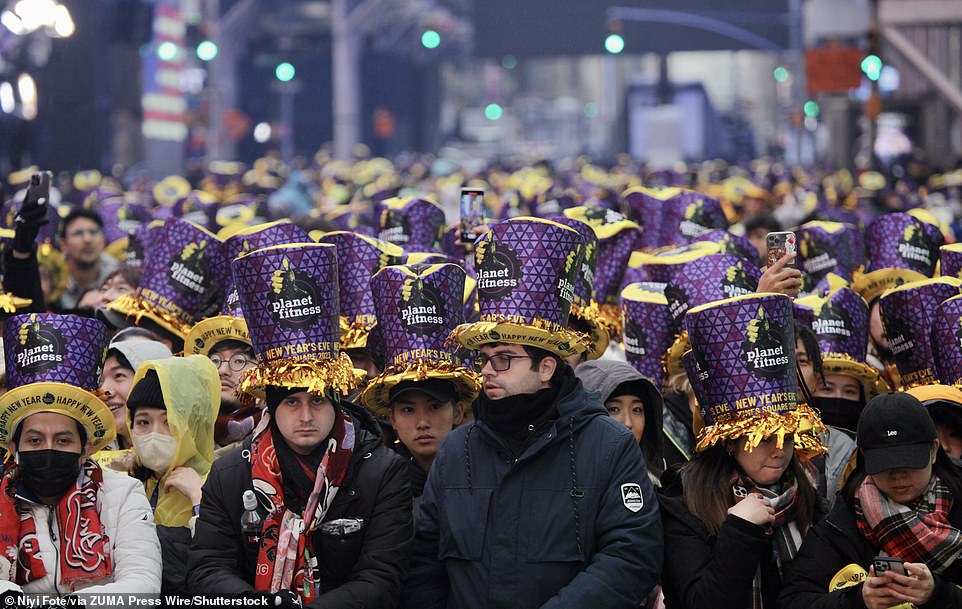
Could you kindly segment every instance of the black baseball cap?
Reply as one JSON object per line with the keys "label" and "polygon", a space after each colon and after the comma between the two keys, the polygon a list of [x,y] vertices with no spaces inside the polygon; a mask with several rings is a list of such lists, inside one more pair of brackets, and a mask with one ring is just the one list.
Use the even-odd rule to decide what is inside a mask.
{"label": "black baseball cap", "polygon": [[422,393],[442,403],[449,401],[457,401],[457,392],[454,385],[451,381],[440,379],[426,379],[419,381],[403,381],[399,383],[390,390],[389,397],[389,401],[391,405],[402,396],[412,393]]}
{"label": "black baseball cap", "polygon": [[876,397],[864,407],[858,422],[857,443],[864,457],[866,472],[871,475],[895,468],[922,469],[930,464],[932,444],[937,437],[936,427],[928,411],[917,398],[903,392],[890,392]]}

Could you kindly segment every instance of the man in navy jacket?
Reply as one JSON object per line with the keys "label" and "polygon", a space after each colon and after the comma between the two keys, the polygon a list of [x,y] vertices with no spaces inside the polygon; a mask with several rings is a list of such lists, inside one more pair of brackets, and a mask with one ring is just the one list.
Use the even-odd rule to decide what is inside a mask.
{"label": "man in navy jacket", "polygon": [[629,431],[608,416],[596,394],[588,394],[567,364],[551,352],[525,345],[496,343],[482,346],[478,363],[484,378],[484,391],[477,404],[477,421],[453,431],[442,445],[428,479],[418,516],[414,562],[405,590],[404,607],[424,609],[435,607],[620,607],[636,609],[659,580],[662,560],[662,533],[655,496],[641,454]]}

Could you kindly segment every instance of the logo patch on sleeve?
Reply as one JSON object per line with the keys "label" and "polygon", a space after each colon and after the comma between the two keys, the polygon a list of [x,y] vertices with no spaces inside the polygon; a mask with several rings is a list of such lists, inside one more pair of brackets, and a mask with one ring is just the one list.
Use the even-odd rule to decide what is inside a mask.
{"label": "logo patch on sleeve", "polygon": [[623,503],[626,508],[633,512],[638,512],[644,507],[644,501],[642,491],[640,485],[635,483],[626,483],[621,485],[621,491]]}

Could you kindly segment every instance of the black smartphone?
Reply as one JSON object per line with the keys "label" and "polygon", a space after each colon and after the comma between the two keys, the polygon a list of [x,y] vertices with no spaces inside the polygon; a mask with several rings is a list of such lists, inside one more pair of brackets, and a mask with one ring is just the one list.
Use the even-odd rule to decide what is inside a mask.
{"label": "black smartphone", "polygon": [[891,571],[898,574],[903,575],[907,575],[904,565],[903,559],[891,557],[876,556],[873,560],[873,565],[876,577],[887,571]]}

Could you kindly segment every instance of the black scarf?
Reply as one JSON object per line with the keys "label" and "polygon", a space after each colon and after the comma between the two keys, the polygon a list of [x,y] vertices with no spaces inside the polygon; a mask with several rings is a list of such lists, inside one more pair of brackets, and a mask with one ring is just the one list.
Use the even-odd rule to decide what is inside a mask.
{"label": "black scarf", "polygon": [[510,396],[497,400],[490,400],[483,393],[479,396],[475,410],[477,419],[485,423],[508,444],[516,456],[523,452],[529,441],[545,423],[555,420],[559,417],[557,405],[559,396],[568,395],[578,382],[571,367],[566,365],[558,370],[552,378],[548,387],[531,394],[521,394]]}
{"label": "black scarf", "polygon": [[302,513],[314,485],[316,473],[327,447],[327,441],[321,442],[317,448],[309,455],[300,455],[290,448],[272,417],[270,421],[270,430],[274,440],[273,444],[280,469],[286,507],[296,513]]}

